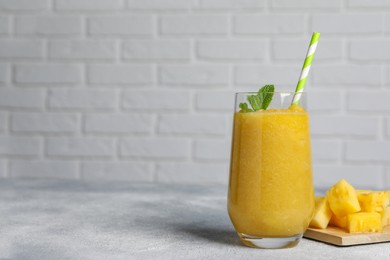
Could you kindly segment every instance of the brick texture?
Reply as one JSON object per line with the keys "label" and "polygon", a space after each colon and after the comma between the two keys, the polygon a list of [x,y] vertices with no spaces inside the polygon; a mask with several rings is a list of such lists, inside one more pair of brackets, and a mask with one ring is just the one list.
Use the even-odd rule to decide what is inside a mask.
{"label": "brick texture", "polygon": [[111,90],[80,89],[56,89],[50,91],[48,97],[48,104],[50,108],[65,109],[112,109],[116,106],[117,102],[117,97],[115,92]]}
{"label": "brick texture", "polygon": [[85,132],[102,133],[139,133],[150,133],[153,126],[153,120],[152,116],[146,115],[112,115],[108,116],[103,114],[101,115],[88,115],[85,119]]}
{"label": "brick texture", "polygon": [[42,140],[37,137],[25,137],[7,136],[9,137],[0,136],[0,155],[7,156],[39,156],[42,152]]}
{"label": "brick texture", "polygon": [[103,16],[93,17],[89,19],[88,24],[88,30],[90,34],[95,35],[128,35],[132,36],[136,35],[143,36],[151,35],[153,28],[153,21],[151,16],[146,15],[118,16]]}
{"label": "brick texture", "polygon": [[26,64],[16,66],[15,71],[15,81],[19,83],[27,83],[31,84],[36,83],[49,83],[53,84],[57,83],[61,84],[70,83],[79,83],[82,78],[82,73],[80,65],[56,64]]}
{"label": "brick texture", "polygon": [[374,14],[321,14],[313,17],[312,24],[312,30],[319,31],[326,34],[343,34],[376,33],[380,33],[383,29],[383,16]]}
{"label": "brick texture", "polygon": [[119,142],[119,150],[121,155],[124,156],[140,157],[149,158],[184,158],[189,155],[190,151],[190,144],[189,140],[181,138],[134,138],[130,139],[124,139]]}
{"label": "brick texture", "polygon": [[185,10],[190,8],[194,5],[195,1],[191,0],[184,1],[182,0],[127,0],[127,4],[129,9],[134,10]]}
{"label": "brick texture", "polygon": [[127,110],[140,110],[138,111],[153,110],[157,111],[166,110],[177,111],[189,109],[190,96],[188,92],[184,91],[178,91],[156,90],[133,90],[124,92],[122,96],[123,100],[123,107]]}
{"label": "brick texture", "polygon": [[7,82],[8,78],[9,70],[7,65],[5,64],[0,64],[0,83],[4,83]]}
{"label": "brick texture", "polygon": [[204,40],[198,42],[197,51],[199,58],[204,59],[241,59],[252,60],[250,59],[260,60],[264,59],[265,55],[265,41],[255,41],[229,40],[231,41],[223,40]]}
{"label": "brick texture", "polygon": [[96,84],[148,84],[152,83],[152,70],[151,66],[143,65],[120,65],[102,64],[97,65],[91,65],[88,69],[88,82]]}
{"label": "brick texture", "polygon": [[0,40],[0,57],[3,58],[23,58],[27,59],[32,58],[42,58],[44,55],[43,41],[21,40]]}
{"label": "brick texture", "polygon": [[[302,16],[296,15],[250,15],[247,14],[243,15],[238,15],[234,17],[234,24],[233,22],[234,33],[239,34],[276,34],[281,33],[286,34],[303,33],[304,24],[304,20]],[[256,24],[256,26],[252,25]]]}
{"label": "brick texture", "polygon": [[79,128],[79,120],[78,116],[73,114],[55,113],[13,113],[11,116],[11,129],[16,132],[22,132],[31,133],[35,132],[48,133],[69,133],[76,132]]}
{"label": "brick texture", "polygon": [[117,10],[121,8],[122,6],[122,1],[120,0],[112,0],[108,1],[104,0],[55,0],[54,6],[55,5],[56,10],[75,11],[98,11]]}
{"label": "brick texture", "polygon": [[227,33],[228,29],[228,17],[224,15],[169,15],[161,17],[161,24],[160,29],[162,34],[185,35],[223,35]]}
{"label": "brick texture", "polygon": [[227,78],[226,76],[228,72],[228,67],[223,65],[165,65],[161,67],[159,75],[160,75],[160,80],[162,84],[173,85],[201,85],[205,86],[216,85],[224,85],[228,84]]}
{"label": "brick texture", "polygon": [[69,16],[61,16],[51,15],[49,16],[20,16],[16,17],[15,23],[16,27],[15,29],[17,34],[30,35],[60,36],[79,35],[82,30],[81,21],[81,17]]}
{"label": "brick texture", "polygon": [[10,18],[6,16],[0,15],[0,34],[7,34],[10,30]]}
{"label": "brick texture", "polygon": [[47,141],[46,151],[49,156],[64,157],[112,157],[115,150],[114,141],[112,138],[98,138],[86,137],[82,138],[76,137],[49,137]]}
{"label": "brick texture", "polygon": [[160,133],[183,134],[209,134],[222,135],[225,133],[226,125],[226,121],[224,117],[218,116],[211,116],[195,115],[191,116],[185,115],[161,115],[159,122],[158,129]]}
{"label": "brick texture", "polygon": [[190,51],[190,42],[187,40],[162,40],[158,41],[154,40],[133,40],[124,42],[123,47],[123,58],[131,60],[189,60],[191,52]]}
{"label": "brick texture", "polygon": [[48,0],[11,0],[13,1],[5,0],[0,0],[0,10],[7,11],[33,11],[44,10],[48,8],[49,2]]}
{"label": "brick texture", "polygon": [[44,107],[44,91],[37,89],[24,89],[4,88],[0,90],[0,107],[7,108],[19,108],[23,109],[40,108]]}
{"label": "brick texture", "polygon": [[256,9],[263,9],[265,6],[265,0],[243,0],[239,1],[231,0],[200,0],[199,6],[201,9],[218,10],[222,9],[223,10],[237,10],[237,9],[242,10],[249,9],[247,10]]}
{"label": "brick texture", "polygon": [[171,183],[215,183],[226,185],[228,180],[235,91],[256,91],[265,84],[274,84],[277,91],[294,91],[312,32],[319,31],[321,36],[306,85],[310,120],[314,183],[317,189],[326,189],[340,178],[345,178],[359,188],[390,189],[390,149],[390,26],[389,1],[375,0],[295,0],[0,0],[0,177],[25,178],[53,178],[110,181],[137,181]]}
{"label": "brick texture", "polygon": [[87,60],[106,59],[115,59],[117,52],[115,41],[109,40],[75,40],[71,41],[59,40],[54,40],[49,43],[49,49],[48,54],[50,58],[61,59],[71,59],[76,60],[83,59]]}

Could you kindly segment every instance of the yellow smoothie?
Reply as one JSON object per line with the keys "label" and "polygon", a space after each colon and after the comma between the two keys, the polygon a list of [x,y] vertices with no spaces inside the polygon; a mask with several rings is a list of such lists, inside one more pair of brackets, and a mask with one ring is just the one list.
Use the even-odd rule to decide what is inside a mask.
{"label": "yellow smoothie", "polygon": [[314,191],[312,179],[311,152],[308,113],[298,106],[293,106],[288,109],[272,109],[246,113],[236,112],[234,116],[234,121],[228,202],[228,212],[236,231],[242,235],[261,237],[281,237],[292,236],[303,233],[309,225],[314,209]]}

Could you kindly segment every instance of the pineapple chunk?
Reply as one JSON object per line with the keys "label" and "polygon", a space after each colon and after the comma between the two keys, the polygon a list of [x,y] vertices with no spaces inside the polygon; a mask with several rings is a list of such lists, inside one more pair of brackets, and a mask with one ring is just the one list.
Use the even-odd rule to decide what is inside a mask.
{"label": "pineapple chunk", "polygon": [[390,192],[388,191],[358,191],[357,190],[359,203],[361,207],[361,211],[366,212],[382,212],[384,209],[389,203],[390,196]]}
{"label": "pineapple chunk", "polygon": [[359,203],[357,194],[354,188],[348,182],[342,179],[327,191],[327,198],[330,207],[334,215],[336,215],[339,219],[349,214],[357,212],[361,210]]}
{"label": "pineapple chunk", "polygon": [[339,227],[345,229],[347,226],[347,216],[346,216],[339,218],[333,214],[330,220],[329,225]]}
{"label": "pineapple chunk", "polygon": [[311,227],[325,229],[327,226],[332,215],[332,213],[329,207],[326,197],[316,197],[315,200],[315,208],[314,215],[311,221],[309,226]]}
{"label": "pineapple chunk", "polygon": [[381,211],[382,219],[382,224],[383,228],[385,226],[390,225],[390,207],[386,207],[382,213]]}
{"label": "pineapple chunk", "polygon": [[378,232],[382,231],[382,227],[381,216],[379,213],[375,212],[359,212],[357,213],[349,214],[347,217],[347,228],[348,232],[352,233],[367,232]]}

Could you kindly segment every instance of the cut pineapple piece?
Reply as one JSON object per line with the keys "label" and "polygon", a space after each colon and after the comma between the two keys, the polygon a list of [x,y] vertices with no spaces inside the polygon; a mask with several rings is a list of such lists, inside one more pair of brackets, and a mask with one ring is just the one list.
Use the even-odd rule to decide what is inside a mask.
{"label": "cut pineapple piece", "polygon": [[347,228],[350,233],[369,232],[378,232],[382,231],[382,227],[381,216],[379,213],[375,212],[360,212],[356,213],[350,214],[347,217]]}
{"label": "cut pineapple piece", "polygon": [[386,207],[389,203],[390,196],[390,192],[388,191],[357,191],[358,195],[358,199],[361,207],[361,211],[366,212],[382,212]]}
{"label": "cut pineapple piece", "polygon": [[333,214],[329,222],[329,225],[337,227],[343,228],[343,229],[347,227],[347,216],[346,216],[339,218],[335,215]]}
{"label": "cut pineapple piece", "polygon": [[348,182],[342,179],[327,191],[327,199],[329,203],[330,208],[334,214],[339,218],[341,218],[349,214],[357,212],[361,210],[359,203],[356,191]]}
{"label": "cut pineapple piece", "polygon": [[382,225],[383,227],[389,225],[390,225],[390,207],[386,207],[384,210],[384,211],[381,212],[382,218]]}
{"label": "cut pineapple piece", "polygon": [[326,197],[316,197],[315,200],[315,208],[314,215],[311,221],[309,226],[311,227],[325,229],[327,226],[329,222],[332,215],[332,213],[329,207]]}

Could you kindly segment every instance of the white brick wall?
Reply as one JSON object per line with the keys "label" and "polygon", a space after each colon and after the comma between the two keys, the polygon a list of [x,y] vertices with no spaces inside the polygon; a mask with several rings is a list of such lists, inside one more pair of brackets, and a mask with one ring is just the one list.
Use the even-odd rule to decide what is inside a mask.
{"label": "white brick wall", "polygon": [[9,11],[30,11],[43,10],[47,9],[49,1],[47,0],[11,0],[13,1],[7,0],[0,0],[0,10]]}
{"label": "white brick wall", "polygon": [[15,81],[18,83],[24,83],[31,84],[42,83],[59,84],[80,83],[82,76],[82,68],[80,65],[72,64],[55,64],[30,64],[16,65],[15,70]]}
{"label": "white brick wall", "polygon": [[112,157],[115,153],[115,143],[113,138],[109,138],[103,137],[99,138],[87,137],[48,137],[46,147],[46,152],[49,157],[75,157],[73,158],[82,157]]}
{"label": "white brick wall", "polygon": [[10,129],[13,131],[18,132],[35,133],[33,132],[44,133],[74,133],[79,129],[80,121],[78,116],[74,114],[54,113],[11,113],[11,124]]}
{"label": "white brick wall", "polygon": [[0,84],[6,82],[8,78],[8,72],[9,70],[7,65],[5,64],[0,64]]}
{"label": "white brick wall", "polygon": [[72,89],[51,89],[48,94],[48,104],[49,108],[65,109],[84,110],[101,110],[113,110],[117,106],[117,102],[118,98],[115,90],[99,89],[78,89],[74,88]]}
{"label": "white brick wall", "polygon": [[73,60],[81,59],[88,60],[86,59],[96,60],[100,59],[111,60],[115,59],[117,55],[117,49],[116,44],[114,40],[74,40],[70,41],[60,40],[54,40],[49,42],[48,57],[55,59],[75,59]]}
{"label": "white brick wall", "polygon": [[234,17],[233,25],[233,33],[241,35],[253,34],[257,35],[272,34],[295,34],[304,33],[304,18],[302,15],[288,14],[244,14],[246,15],[241,14]]}
{"label": "white brick wall", "polygon": [[138,138],[124,139],[119,141],[119,154],[126,157],[129,156],[133,157],[152,158],[161,158],[182,159],[187,157],[190,153],[190,142],[188,139],[178,138],[142,138]]}
{"label": "white brick wall", "polygon": [[88,133],[105,133],[110,134],[121,133],[125,134],[132,133],[150,133],[153,127],[153,117],[149,115],[137,115],[133,114],[127,115],[113,115],[107,116],[107,114],[102,114],[98,115],[87,115],[85,119],[85,131]]}
{"label": "white brick wall", "polygon": [[6,34],[8,33],[10,29],[9,30],[10,26],[10,18],[6,16],[0,15],[0,34]]}
{"label": "white brick wall", "polygon": [[10,109],[11,108],[22,109],[43,108],[45,104],[45,99],[44,90],[40,89],[31,89],[9,88],[0,88],[0,108]]}
{"label": "white brick wall", "polygon": [[190,93],[186,91],[162,90],[127,90],[122,93],[123,103],[123,108],[129,111],[135,111],[133,110],[144,111],[153,110],[157,111],[170,110],[172,111],[189,110],[190,104]]}
{"label": "white brick wall", "polygon": [[29,137],[9,136],[0,136],[0,155],[19,156],[33,156],[35,157],[42,154],[42,142],[41,138],[35,137]]}
{"label": "white brick wall", "polygon": [[364,14],[361,13],[357,14],[330,14],[318,15],[313,18],[312,23],[312,29],[320,31],[327,34],[366,34],[381,33],[383,30],[383,23],[384,17],[380,15],[372,14]]}
{"label": "white brick wall", "polygon": [[80,35],[82,30],[81,17],[73,16],[66,16],[58,15],[52,14],[54,15],[41,15],[15,16],[15,34],[35,36],[48,36],[46,37],[55,36],[75,36]]}
{"label": "white brick wall", "polygon": [[117,10],[121,8],[122,6],[122,0],[108,0],[110,1],[104,0],[54,0],[54,5],[56,10],[65,11],[98,11]]}
{"label": "white brick wall", "polygon": [[119,35],[122,36],[145,36],[152,35],[154,27],[153,22],[153,17],[150,15],[127,15],[129,16],[121,15],[122,16],[114,15],[108,16],[101,16],[93,17],[89,18],[88,25],[88,33],[94,35],[107,36],[111,36],[114,38]]}
{"label": "white brick wall", "polygon": [[97,84],[149,84],[153,82],[152,73],[152,67],[148,65],[119,65],[99,64],[89,66],[88,71],[88,80],[90,83]]}
{"label": "white brick wall", "polygon": [[43,58],[44,54],[44,48],[43,41],[37,40],[14,40],[4,39],[0,41],[0,58],[23,58],[27,59],[32,58]]}
{"label": "white brick wall", "polygon": [[251,59],[259,60],[263,60],[265,56],[265,41],[245,40],[200,40],[197,45],[197,52],[199,59],[220,59],[225,60],[230,59],[237,60],[235,59],[253,60]]}
{"label": "white brick wall", "polygon": [[220,14],[210,15],[197,14],[195,15],[165,15],[161,17],[160,22],[160,32],[164,35],[200,35],[198,36],[207,35],[226,35],[228,31],[228,15],[218,15]]}
{"label": "white brick wall", "polygon": [[127,60],[190,60],[190,40],[131,40],[123,42],[123,58]]}
{"label": "white brick wall", "polygon": [[343,176],[359,187],[390,188],[390,26],[389,1],[345,0],[136,0],[0,0],[0,176],[17,178],[34,177],[75,179],[197,183],[210,182],[227,183],[229,164],[234,92],[247,90],[254,91],[264,84],[274,83],[278,90],[294,90],[312,31],[320,31],[322,35],[307,85],[311,123],[315,187],[326,188]]}
{"label": "white brick wall", "polygon": [[188,9],[192,7],[194,1],[192,0],[185,1],[181,0],[127,0],[127,5],[129,9],[138,10],[147,10],[145,11],[154,10],[175,10]]}
{"label": "white brick wall", "polygon": [[226,76],[228,73],[228,67],[225,65],[165,65],[160,67],[159,76],[162,85],[176,85],[201,86],[208,87],[214,85],[218,85],[222,86],[228,84],[228,79]]}

